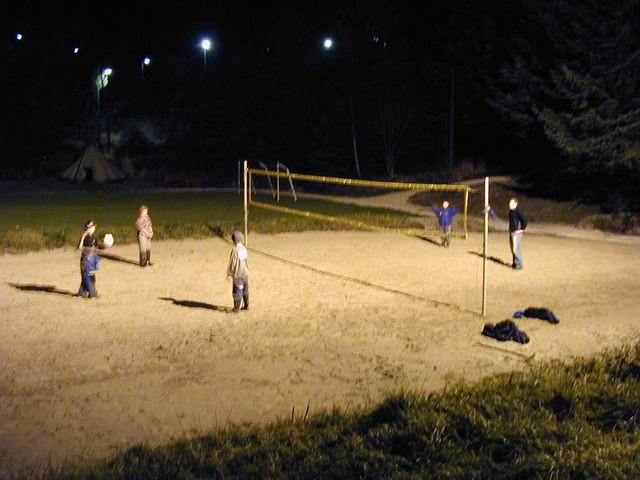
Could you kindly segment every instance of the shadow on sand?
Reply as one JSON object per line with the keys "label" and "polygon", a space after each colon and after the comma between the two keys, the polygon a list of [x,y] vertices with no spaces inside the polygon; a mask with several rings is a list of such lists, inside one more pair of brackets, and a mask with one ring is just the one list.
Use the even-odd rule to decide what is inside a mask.
{"label": "shadow on sand", "polygon": [[443,245],[441,240],[436,240],[433,238],[428,237],[419,235],[416,235],[415,238],[432,244],[439,247],[444,248],[444,245]]}
{"label": "shadow on sand", "polygon": [[130,265],[140,266],[138,261],[131,260],[121,256],[115,254],[109,253],[100,252],[99,255],[103,258],[108,260],[115,261],[123,263],[132,264]]}
{"label": "shadow on sand", "polygon": [[22,284],[6,282],[11,286],[19,290],[24,291],[38,292],[51,293],[60,295],[76,297],[78,293],[71,292],[66,290],[62,290],[53,285]]}
{"label": "shadow on sand", "polygon": [[180,300],[168,297],[159,297],[160,300],[170,301],[174,304],[180,306],[192,308],[199,308],[213,310],[228,313],[232,311],[232,308],[228,307],[219,306],[206,303],[189,300]]}
{"label": "shadow on sand", "polygon": [[[495,263],[502,265],[511,269],[512,268],[512,264],[501,259],[497,257],[491,256],[487,256],[487,259]],[[468,253],[477,256],[481,258],[485,256],[481,253],[480,253],[473,251],[468,251]]]}

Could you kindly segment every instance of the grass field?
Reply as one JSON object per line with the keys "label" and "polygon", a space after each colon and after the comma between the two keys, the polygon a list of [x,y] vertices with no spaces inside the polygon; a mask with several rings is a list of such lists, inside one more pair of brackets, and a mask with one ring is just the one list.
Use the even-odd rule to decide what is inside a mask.
{"label": "grass field", "polygon": [[[75,245],[83,231],[82,224],[90,218],[98,223],[97,236],[111,232],[119,243],[130,243],[136,240],[135,222],[140,204],[149,205],[156,240],[169,239],[195,238],[215,235],[217,226],[228,232],[236,229],[243,230],[243,198],[232,192],[135,192],[81,192],[34,195],[4,195],[0,204],[0,250],[10,251],[35,250]],[[381,208],[361,207],[314,199],[299,199],[294,208],[309,210],[327,215],[338,215],[367,221],[379,225],[391,227],[416,225],[406,213]],[[251,214],[250,231],[262,233],[276,233],[312,230],[342,230],[349,228],[339,223],[331,223],[264,210]],[[293,203],[283,197],[283,204],[293,207]]]}
{"label": "grass field", "polygon": [[136,447],[106,462],[69,471],[52,473],[51,479],[116,479],[139,478],[207,479],[216,478],[321,478],[325,479],[376,478],[520,479],[524,478],[557,479],[592,478],[627,479],[640,477],[640,345],[606,353],[599,359],[577,361],[567,365],[557,362],[543,364],[526,373],[510,373],[491,377],[473,386],[455,385],[440,393],[427,396],[407,393],[392,396],[369,409],[337,410],[307,416],[304,412],[293,412],[292,418],[261,427],[235,427],[158,448]]}

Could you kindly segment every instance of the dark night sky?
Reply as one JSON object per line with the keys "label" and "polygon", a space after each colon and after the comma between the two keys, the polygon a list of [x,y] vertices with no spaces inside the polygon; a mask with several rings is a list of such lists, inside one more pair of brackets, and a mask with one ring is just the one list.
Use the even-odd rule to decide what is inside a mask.
{"label": "dark night sky", "polygon": [[[459,0],[435,3],[411,0],[283,1],[204,1],[174,2],[169,8],[156,1],[97,1],[11,2],[0,0],[0,42],[8,67],[0,78],[5,89],[5,112],[14,118],[11,136],[15,140],[5,147],[16,166],[22,157],[37,158],[51,154],[66,138],[97,138],[106,121],[99,116],[109,117],[109,128],[120,132],[139,122],[150,122],[176,138],[178,148],[200,148],[221,163],[227,157],[256,154],[309,162],[332,162],[338,168],[350,168],[351,135],[346,134],[357,124],[363,155],[375,156],[380,168],[380,137],[374,114],[390,102],[402,106],[415,124],[414,137],[406,143],[405,163],[424,166],[424,158],[441,160],[447,153],[451,62],[462,63],[456,74],[458,111],[472,120],[457,123],[457,151],[462,157],[465,142],[476,147],[486,136],[476,126],[487,121],[474,69],[477,39],[483,35],[482,20],[509,17],[514,8],[498,6],[487,0]],[[109,66],[115,71],[98,104],[92,92],[98,68]],[[207,54],[207,68],[203,68],[203,52],[198,43],[206,36],[214,42],[216,48]],[[333,36],[337,44],[330,53],[321,48],[324,37]],[[482,56],[484,62],[497,62],[498,46]],[[141,76],[141,60],[147,55],[153,60]],[[497,46],[505,35],[497,34],[489,39]],[[462,55],[450,46],[456,42],[464,47]],[[25,39],[17,41],[15,32],[21,32]],[[78,56],[72,54],[74,46],[81,50]]]}
{"label": "dark night sky", "polygon": [[118,62],[133,56],[149,55],[159,59],[168,52],[182,50],[189,51],[189,47],[193,46],[194,54],[198,54],[197,42],[206,34],[216,42],[216,54],[223,54],[238,48],[266,49],[273,40],[268,33],[270,25],[287,10],[298,11],[306,26],[317,32],[320,41],[323,34],[330,34],[329,29],[344,2],[330,1],[308,3],[298,2],[205,1],[201,2],[173,2],[175,6],[161,7],[160,2],[142,1],[120,2],[11,2],[3,1],[0,5],[2,35],[11,38],[19,31],[25,35],[24,42],[46,47],[55,47],[69,52],[74,45],[80,46],[81,54],[101,56],[103,62]]}

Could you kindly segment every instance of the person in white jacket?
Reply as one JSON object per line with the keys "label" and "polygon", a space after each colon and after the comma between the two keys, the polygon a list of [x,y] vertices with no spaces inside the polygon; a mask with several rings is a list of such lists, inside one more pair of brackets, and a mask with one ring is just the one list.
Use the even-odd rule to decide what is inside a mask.
{"label": "person in white jacket", "polygon": [[242,310],[248,310],[249,306],[249,270],[247,262],[248,254],[246,247],[242,243],[244,239],[242,233],[237,231],[232,234],[232,240],[234,243],[234,247],[231,252],[227,270],[227,278],[233,280],[232,294],[234,303],[233,312],[238,313],[242,305]]}

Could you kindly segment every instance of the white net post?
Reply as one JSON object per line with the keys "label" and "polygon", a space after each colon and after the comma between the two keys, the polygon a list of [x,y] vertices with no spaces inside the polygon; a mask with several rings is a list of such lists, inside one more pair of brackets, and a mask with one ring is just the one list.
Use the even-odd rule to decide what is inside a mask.
{"label": "white net post", "polygon": [[485,317],[487,309],[487,297],[486,293],[487,285],[487,270],[488,248],[489,213],[489,177],[485,177],[484,186],[484,221],[483,256],[483,274],[482,297],[482,316]]}
{"label": "white net post", "polygon": [[248,206],[249,198],[248,200],[249,191],[250,187],[248,183],[248,163],[245,159],[243,166],[243,173],[244,195],[244,226],[245,244],[248,245]]}
{"label": "white net post", "polygon": [[276,172],[278,185],[278,203],[280,198],[279,191],[280,193],[279,187],[280,171],[286,172],[287,177],[291,191],[294,201],[297,201],[297,195],[293,183],[290,172],[288,167],[280,162],[277,162],[277,168]]}

